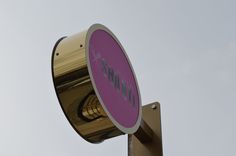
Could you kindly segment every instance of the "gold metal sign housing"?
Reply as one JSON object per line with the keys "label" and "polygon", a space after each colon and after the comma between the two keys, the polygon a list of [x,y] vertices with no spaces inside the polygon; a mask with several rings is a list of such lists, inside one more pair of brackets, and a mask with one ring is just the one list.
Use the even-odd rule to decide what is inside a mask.
{"label": "gold metal sign housing", "polygon": [[[107,139],[121,135],[126,132],[122,131],[114,125],[114,121],[110,119],[108,112],[104,108],[96,94],[91,79],[89,72],[88,65],[86,58],[86,45],[87,35],[93,30],[98,27],[109,31],[104,27],[100,25],[94,25],[87,30],[72,36],[60,38],[57,42],[53,50],[52,57],[52,73],[54,85],[59,102],[64,113],[70,123],[76,132],[82,136],[86,140],[92,143],[97,143]],[[140,114],[139,123],[129,132],[133,132],[138,129],[141,118]]]}
{"label": "gold metal sign housing", "polygon": [[[142,113],[143,111],[142,120],[144,124],[145,122],[144,126],[142,123],[138,131],[134,134],[129,134],[128,137],[128,156],[163,156],[162,138],[161,117],[161,109],[160,104],[159,102],[156,102],[149,104],[142,107]],[[148,134],[152,136],[150,141],[150,137],[148,135]]]}

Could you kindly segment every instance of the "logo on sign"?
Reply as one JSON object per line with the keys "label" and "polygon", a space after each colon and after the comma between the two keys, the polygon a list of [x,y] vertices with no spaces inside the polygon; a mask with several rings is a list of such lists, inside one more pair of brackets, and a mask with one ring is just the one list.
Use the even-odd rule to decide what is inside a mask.
{"label": "logo on sign", "polygon": [[105,80],[106,78],[108,82],[113,86],[116,91],[117,89],[117,93],[121,95],[123,99],[127,101],[134,107],[136,106],[135,99],[135,95],[133,94],[131,85],[128,84],[127,81],[121,78],[116,70],[114,70],[112,66],[108,64],[107,60],[101,56],[101,54],[93,48],[93,45],[91,50],[92,54],[92,61],[98,62],[99,65],[101,70],[101,75],[102,73]]}

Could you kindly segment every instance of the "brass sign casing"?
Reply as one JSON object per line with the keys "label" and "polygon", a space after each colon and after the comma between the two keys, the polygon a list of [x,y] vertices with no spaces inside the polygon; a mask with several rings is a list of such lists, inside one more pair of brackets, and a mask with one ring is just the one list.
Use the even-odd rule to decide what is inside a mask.
{"label": "brass sign casing", "polygon": [[[59,102],[64,113],[70,123],[76,132],[82,136],[86,140],[92,143],[98,143],[104,140],[121,135],[127,133],[127,132],[116,126],[106,110],[101,103],[95,92],[94,87],[91,81],[91,77],[89,73],[88,64],[86,57],[87,40],[88,34],[91,34],[91,32],[98,28],[110,32],[107,28],[101,25],[94,25],[87,30],[72,36],[62,38],[57,41],[53,50],[52,57],[52,73],[54,85]],[[136,126],[128,130],[130,135],[138,129],[141,118],[141,111]]]}

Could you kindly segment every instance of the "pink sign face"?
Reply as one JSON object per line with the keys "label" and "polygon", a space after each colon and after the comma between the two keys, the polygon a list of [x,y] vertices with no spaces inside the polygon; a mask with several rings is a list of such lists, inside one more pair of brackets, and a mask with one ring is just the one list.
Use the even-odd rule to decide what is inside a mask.
{"label": "pink sign face", "polygon": [[109,116],[112,120],[114,122],[124,129],[125,128],[132,128],[137,127],[138,120],[140,116],[140,107],[141,103],[140,100],[140,96],[138,87],[133,70],[126,55],[121,46],[118,42],[111,34],[111,33],[101,29],[97,29],[92,32],[88,41],[89,42],[88,53],[87,59],[89,63],[90,72],[92,81],[99,99]]}

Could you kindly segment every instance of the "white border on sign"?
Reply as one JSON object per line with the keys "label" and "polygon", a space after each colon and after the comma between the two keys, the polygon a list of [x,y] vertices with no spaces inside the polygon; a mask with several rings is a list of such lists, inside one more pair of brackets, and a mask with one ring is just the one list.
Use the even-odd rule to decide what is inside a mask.
{"label": "white border on sign", "polygon": [[[103,108],[114,125],[123,132],[128,134],[132,134],[137,131],[137,130],[139,127],[141,122],[142,110],[141,98],[139,88],[135,74],[132,66],[131,65],[130,61],[123,47],[119,41],[111,31],[103,25],[99,24],[93,24],[88,30],[86,36],[85,48],[85,52],[88,69],[92,84],[94,88],[96,94]],[[89,57],[89,44],[90,38],[94,31],[96,31],[97,30],[103,30],[110,34],[113,38],[118,43],[122,50],[127,60],[133,74],[135,81],[138,93],[139,99],[139,107],[138,118],[134,126],[130,128],[126,128],[116,121],[107,109],[97,89],[96,84],[94,80],[93,75],[91,69]]]}

